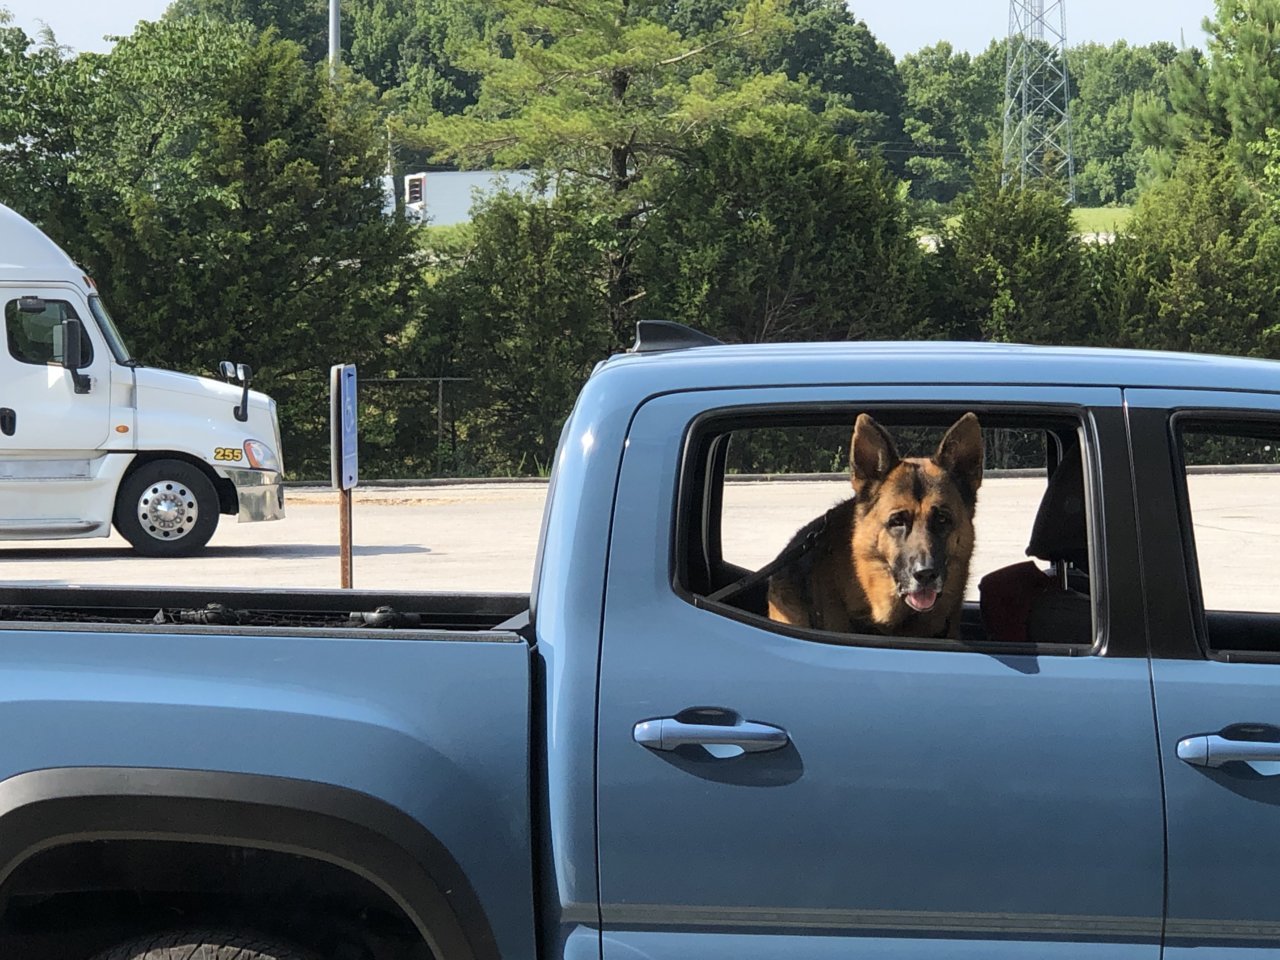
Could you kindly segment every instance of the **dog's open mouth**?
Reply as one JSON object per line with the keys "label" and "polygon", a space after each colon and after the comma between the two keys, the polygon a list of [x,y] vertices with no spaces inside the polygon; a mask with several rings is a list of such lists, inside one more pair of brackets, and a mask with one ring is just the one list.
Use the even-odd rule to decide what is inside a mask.
{"label": "dog's open mouth", "polygon": [[905,600],[913,609],[919,612],[925,612],[933,608],[940,592],[934,588],[922,588],[905,594]]}

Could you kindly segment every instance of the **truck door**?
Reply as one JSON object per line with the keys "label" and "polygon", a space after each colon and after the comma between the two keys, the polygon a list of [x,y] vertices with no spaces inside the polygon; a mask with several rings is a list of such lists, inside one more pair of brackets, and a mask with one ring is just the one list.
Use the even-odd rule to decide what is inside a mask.
{"label": "truck door", "polygon": [[[0,290],[4,305],[5,342],[0,348],[0,409],[6,411],[0,424],[0,453],[6,460],[25,459],[82,461],[105,444],[109,429],[110,363],[106,349],[98,346],[89,332],[93,321],[81,316],[75,302],[50,291]],[[61,323],[72,317],[85,323],[81,354],[88,364],[83,372],[92,379],[89,393],[75,394],[71,374],[61,366]],[[44,304],[42,310],[22,310],[22,297],[36,297]]]}
{"label": "truck door", "polygon": [[1280,398],[1267,394],[1126,390],[1132,434],[1151,627],[1154,683],[1168,818],[1168,912],[1165,956],[1171,960],[1280,957],[1280,904],[1274,880],[1280,857],[1280,560]]}
{"label": "truck door", "polygon": [[[853,957],[1158,958],[1163,906],[1163,821],[1128,460],[1119,390],[924,386],[909,388],[812,387],[671,394],[645,402],[632,423],[620,474],[608,560],[597,719],[599,888],[604,960],[710,957],[756,960]],[[774,507],[765,489],[718,489],[715,445],[727,438],[730,459],[741,427],[774,430],[777,450],[796,452],[817,424],[847,433],[859,412],[883,410],[945,424],[971,409],[985,423],[1037,423],[1030,410],[1083,449],[1078,515],[1088,574],[1063,567],[1077,596],[1037,641],[1004,646],[990,640],[970,606],[963,640],[827,635],[782,627],[764,619],[760,593],[734,607],[715,592],[757,565],[729,563],[730,525],[749,551],[768,534]],[[1045,490],[1044,466],[1038,475],[985,481],[979,496],[978,551],[1006,544],[1017,561],[1027,541],[1004,530],[1000,502],[1029,483]],[[813,516],[832,505],[838,484],[815,494]],[[904,435],[904,455],[929,454]],[[987,572],[975,560],[971,584]]]}

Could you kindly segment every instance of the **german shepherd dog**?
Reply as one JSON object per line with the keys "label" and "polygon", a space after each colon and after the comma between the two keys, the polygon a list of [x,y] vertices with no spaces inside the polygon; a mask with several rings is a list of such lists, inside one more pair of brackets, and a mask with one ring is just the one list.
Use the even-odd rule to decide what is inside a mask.
{"label": "german shepherd dog", "polygon": [[967,413],[951,426],[931,458],[901,458],[890,435],[866,413],[857,418],[850,448],[851,480],[855,495],[801,529],[779,556],[780,565],[768,579],[768,616],[775,621],[827,631],[930,638],[959,636],[960,615],[975,538],[973,520],[983,468],[983,440],[976,415]]}

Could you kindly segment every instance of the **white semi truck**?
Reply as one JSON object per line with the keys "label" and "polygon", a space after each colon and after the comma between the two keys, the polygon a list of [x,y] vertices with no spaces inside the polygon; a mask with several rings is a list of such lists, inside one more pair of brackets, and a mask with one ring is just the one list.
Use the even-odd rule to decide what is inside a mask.
{"label": "white semi truck", "polygon": [[221,514],[237,515],[240,522],[275,520],[284,517],[281,444],[276,403],[250,387],[251,371],[243,364],[222,363],[224,382],[142,366],[130,353],[105,308],[92,280],[45,234],[10,208],[0,204],[0,308],[3,312],[4,343],[0,344],[0,540],[108,537],[112,525],[142,555],[177,556],[196,552],[211,539]]}

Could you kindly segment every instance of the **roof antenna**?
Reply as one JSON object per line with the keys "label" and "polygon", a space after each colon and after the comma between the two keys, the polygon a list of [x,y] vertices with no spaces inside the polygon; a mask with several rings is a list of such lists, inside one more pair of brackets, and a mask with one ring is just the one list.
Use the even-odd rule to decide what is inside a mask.
{"label": "roof antenna", "polygon": [[636,325],[636,341],[629,353],[653,353],[704,346],[722,345],[722,342],[707,334],[677,322],[660,320],[639,320]]}

